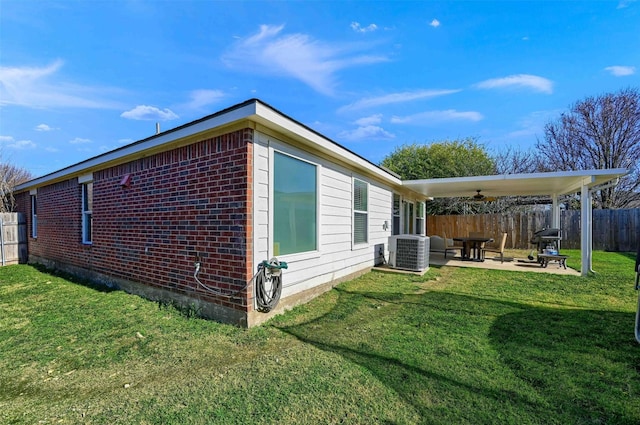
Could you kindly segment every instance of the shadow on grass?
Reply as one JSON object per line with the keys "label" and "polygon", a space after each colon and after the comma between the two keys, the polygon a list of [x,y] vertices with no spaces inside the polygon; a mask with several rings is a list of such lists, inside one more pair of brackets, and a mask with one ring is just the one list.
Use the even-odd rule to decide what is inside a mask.
{"label": "shadow on grass", "polygon": [[[321,316],[301,324],[278,326],[281,330],[323,351],[334,353],[364,368],[411,406],[428,423],[602,423],[637,424],[640,413],[639,349],[634,343],[632,335],[633,313],[538,307],[507,301],[440,292],[418,294],[348,291],[337,287],[339,298],[332,309]],[[393,315],[369,313],[365,310],[381,303],[392,305]],[[362,331],[346,335],[343,329],[361,326]]]}

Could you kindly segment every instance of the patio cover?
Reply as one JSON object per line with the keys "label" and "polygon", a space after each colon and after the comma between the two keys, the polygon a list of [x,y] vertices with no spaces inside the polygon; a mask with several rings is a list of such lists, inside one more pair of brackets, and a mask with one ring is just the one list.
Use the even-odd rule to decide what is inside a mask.
{"label": "patio cover", "polygon": [[552,198],[552,227],[559,227],[560,213],[557,198],[562,195],[580,192],[588,196],[581,196],[581,274],[585,277],[592,268],[592,192],[606,185],[617,183],[618,179],[628,173],[628,169],[603,169],[599,170],[564,171],[558,172],[480,176],[415,180],[402,181],[403,186],[422,194],[427,198],[452,197],[471,197],[481,190],[481,194],[489,197],[547,195]]}

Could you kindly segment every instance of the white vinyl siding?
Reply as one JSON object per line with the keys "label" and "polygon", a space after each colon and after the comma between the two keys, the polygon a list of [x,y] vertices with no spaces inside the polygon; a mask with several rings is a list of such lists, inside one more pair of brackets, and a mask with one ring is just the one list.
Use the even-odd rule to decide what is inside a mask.
{"label": "white vinyl siding", "polygon": [[391,231],[389,227],[385,228],[384,223],[391,220],[392,189],[387,186],[364,175],[357,175],[358,179],[367,183],[368,198],[367,203],[368,243],[355,246],[353,242],[353,222],[354,218],[353,181],[354,170],[327,156],[317,156],[284,142],[273,135],[256,131],[254,141],[254,245],[253,262],[254,266],[277,255],[273,251],[275,213],[271,208],[273,188],[273,158],[276,151],[313,164],[317,166],[318,204],[317,250],[312,252],[276,256],[288,263],[288,269],[283,272],[283,298],[305,291],[369,268],[373,266],[376,246],[387,245]]}

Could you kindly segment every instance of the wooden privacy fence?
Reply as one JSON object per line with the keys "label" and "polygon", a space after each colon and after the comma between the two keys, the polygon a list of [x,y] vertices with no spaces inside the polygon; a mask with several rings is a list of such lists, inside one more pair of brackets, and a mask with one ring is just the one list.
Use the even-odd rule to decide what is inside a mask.
{"label": "wooden privacy fence", "polygon": [[28,258],[26,221],[24,215],[19,213],[0,213],[0,264],[1,266],[27,262]]}
{"label": "wooden privacy fence", "polygon": [[[539,212],[491,214],[432,216],[427,216],[427,235],[443,235],[446,231],[447,237],[460,236],[465,236],[472,232],[482,232],[487,235],[495,237],[502,232],[508,232],[506,247],[512,249],[531,249],[530,240],[534,232],[546,227],[551,227],[551,211],[541,211]],[[640,242],[640,209],[621,209],[619,210],[593,210],[593,249],[602,250],[620,252],[635,252]],[[560,224],[562,239],[561,246],[565,248],[576,249],[580,248],[581,227],[580,210],[562,210]]]}

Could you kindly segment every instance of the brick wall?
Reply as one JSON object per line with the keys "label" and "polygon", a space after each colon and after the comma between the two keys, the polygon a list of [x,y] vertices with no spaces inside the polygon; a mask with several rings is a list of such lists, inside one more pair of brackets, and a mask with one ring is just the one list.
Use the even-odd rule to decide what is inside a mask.
{"label": "brick wall", "polygon": [[[81,242],[81,186],[76,178],[48,186],[38,188],[38,239],[29,239],[30,254],[46,259],[60,262],[118,279],[140,283],[237,310],[248,312],[253,309],[252,286],[242,290],[253,274],[252,253],[253,228],[252,223],[252,150],[253,130],[244,129],[94,172],[93,177],[93,243],[87,246]],[[203,283],[225,293],[241,291],[235,298],[216,295],[199,286],[193,277],[195,261],[201,262],[202,268],[199,277]],[[26,191],[18,196],[19,209],[28,216],[28,230],[31,237],[31,221],[29,195]],[[127,173],[131,176],[129,186],[120,186],[122,179]]]}

